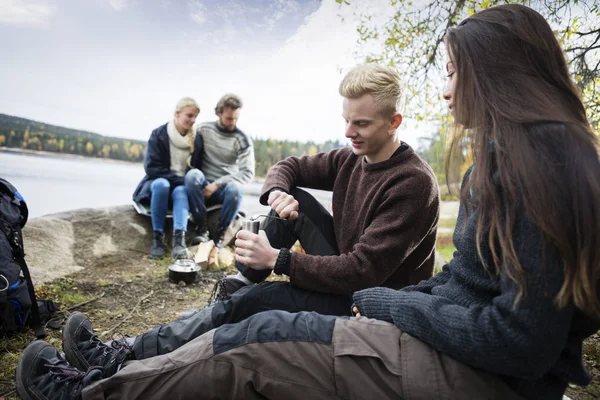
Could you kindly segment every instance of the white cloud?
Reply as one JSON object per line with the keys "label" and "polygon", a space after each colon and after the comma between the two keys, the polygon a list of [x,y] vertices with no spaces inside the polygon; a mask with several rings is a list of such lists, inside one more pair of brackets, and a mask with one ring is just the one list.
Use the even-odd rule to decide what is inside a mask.
{"label": "white cloud", "polygon": [[275,0],[275,8],[281,11],[286,14],[293,13],[299,11],[300,7],[299,3],[295,0]]}
{"label": "white cloud", "polygon": [[120,11],[125,8],[130,4],[130,0],[109,0],[109,3],[111,7],[117,11]]}
{"label": "white cloud", "polygon": [[273,4],[269,7],[274,11],[273,14],[267,15],[266,14],[264,18],[265,24],[260,26],[265,28],[267,32],[272,31],[275,27],[275,25],[279,20],[287,15],[298,13],[300,11],[300,7],[299,3],[295,0],[275,0]]}
{"label": "white cloud", "polygon": [[199,24],[203,24],[207,19],[208,8],[199,0],[188,0],[188,4],[190,11],[190,16],[192,20]]}
{"label": "white cloud", "polygon": [[43,26],[47,24],[56,11],[56,7],[43,0],[34,1],[18,0],[0,0],[0,23],[19,25],[24,25]]}

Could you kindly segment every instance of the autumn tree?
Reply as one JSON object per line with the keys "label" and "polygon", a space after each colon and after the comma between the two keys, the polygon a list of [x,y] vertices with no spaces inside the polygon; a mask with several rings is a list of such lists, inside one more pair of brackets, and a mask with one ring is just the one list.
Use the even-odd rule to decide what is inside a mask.
{"label": "autumn tree", "polygon": [[[391,17],[382,19],[364,12],[358,16],[359,22],[358,30],[362,47],[361,56],[370,61],[388,64],[399,69],[407,81],[407,101],[406,116],[418,119],[435,119],[445,113],[445,106],[441,100],[443,71],[446,56],[443,41],[446,30],[474,13],[483,9],[506,3],[517,3],[526,5],[541,13],[551,24],[559,41],[565,50],[570,69],[581,92],[591,124],[598,130],[600,119],[600,97],[597,93],[600,86],[600,4],[593,0],[542,0],[518,1],[428,0],[424,1],[402,0],[390,0]],[[353,0],[335,0],[344,6],[353,6]],[[375,42],[382,46],[372,46]]]}

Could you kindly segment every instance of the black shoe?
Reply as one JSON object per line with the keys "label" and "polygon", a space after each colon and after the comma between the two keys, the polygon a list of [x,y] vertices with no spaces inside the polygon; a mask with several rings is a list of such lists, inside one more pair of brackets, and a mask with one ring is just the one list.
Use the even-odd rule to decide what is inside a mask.
{"label": "black shoe", "polygon": [[84,388],[95,381],[102,379],[102,368],[91,368],[83,372],[68,364],[53,346],[43,341],[35,341],[24,350],[19,359],[16,374],[17,393],[20,398],[26,400],[66,400],[81,399],[81,393]]}
{"label": "black shoe", "polygon": [[185,242],[185,231],[181,230],[175,230],[173,234],[172,247],[172,257],[174,260],[181,259],[187,259],[191,258],[191,253],[187,248]]}
{"label": "black shoe", "polygon": [[192,245],[197,245],[201,243],[204,243],[209,241],[209,231],[207,225],[206,219],[201,219],[197,224],[197,225],[194,238],[192,240]]}
{"label": "black shoe", "polygon": [[229,300],[234,293],[241,288],[248,285],[242,281],[232,276],[226,276],[216,282],[209,298],[208,305],[210,305],[215,302]]}
{"label": "black shoe", "polygon": [[218,227],[216,233],[214,240],[216,245],[216,246],[219,250],[223,248],[224,244],[224,238],[227,228]]}
{"label": "black shoe", "polygon": [[163,232],[153,231],[153,237],[152,244],[150,250],[150,258],[160,258],[165,255],[164,234]]}
{"label": "black shoe", "polygon": [[81,370],[86,370],[92,366],[101,368],[103,379],[116,374],[124,362],[134,358],[134,354],[130,345],[124,340],[112,341],[110,345],[104,343],[94,334],[91,322],[85,315],[79,312],[74,312],[67,320],[63,329],[63,348],[66,360],[72,365]]}

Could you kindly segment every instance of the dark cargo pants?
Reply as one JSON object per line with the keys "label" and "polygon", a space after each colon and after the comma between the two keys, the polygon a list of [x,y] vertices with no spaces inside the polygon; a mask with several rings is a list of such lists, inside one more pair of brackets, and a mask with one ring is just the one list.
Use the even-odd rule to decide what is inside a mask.
{"label": "dark cargo pants", "polygon": [[419,400],[426,399],[520,399],[498,377],[471,368],[439,353],[426,344],[399,330],[392,324],[366,318],[339,318],[304,312],[295,314],[279,311],[268,311],[251,317],[240,323],[224,325],[199,337],[171,353],[139,361],[130,361],[115,375],[85,388],[82,394],[83,400],[138,399],[383,399]]}
{"label": "dark cargo pants", "polygon": [[[344,316],[350,314],[352,302],[351,296],[333,295],[298,289],[285,282],[264,282],[259,284],[245,287],[237,291],[230,299],[199,311],[187,318],[156,327],[136,338],[133,346],[136,359],[143,359],[170,352],[208,331],[224,324],[239,322],[259,312],[270,310],[282,310],[290,312],[313,311],[326,315]],[[326,209],[310,194],[300,189],[294,189],[290,192],[299,202],[299,218],[292,221],[284,221],[267,218],[262,227],[274,248],[290,247],[299,239],[307,253],[317,255],[329,255],[338,254],[332,217]],[[254,282],[260,282],[267,278],[271,271],[258,271],[238,264],[238,269],[249,279]]]}

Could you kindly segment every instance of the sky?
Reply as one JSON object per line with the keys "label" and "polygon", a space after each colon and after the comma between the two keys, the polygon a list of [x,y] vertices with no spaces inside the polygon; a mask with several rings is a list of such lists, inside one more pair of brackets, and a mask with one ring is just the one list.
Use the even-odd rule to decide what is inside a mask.
{"label": "sky", "polygon": [[[228,91],[240,95],[245,103],[237,126],[252,137],[321,142],[338,139],[345,141],[341,99],[337,90],[344,73],[362,61],[358,55],[357,16],[363,6],[383,19],[389,14],[389,0],[374,0],[353,3],[353,7],[341,6],[332,0],[155,0],[0,0],[0,49],[3,59],[0,65],[0,112],[53,124],[100,133],[104,135],[146,140],[152,130],[172,118],[175,104],[181,97],[192,96],[201,106],[198,122],[215,120],[214,108],[219,98]],[[399,137],[413,146],[418,146],[418,137],[428,135],[427,129],[407,119],[399,131]]]}

